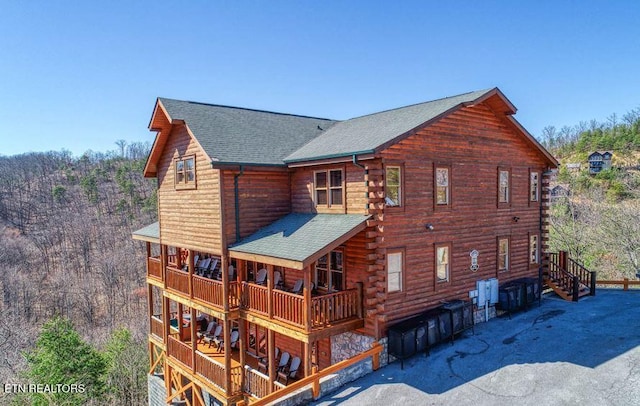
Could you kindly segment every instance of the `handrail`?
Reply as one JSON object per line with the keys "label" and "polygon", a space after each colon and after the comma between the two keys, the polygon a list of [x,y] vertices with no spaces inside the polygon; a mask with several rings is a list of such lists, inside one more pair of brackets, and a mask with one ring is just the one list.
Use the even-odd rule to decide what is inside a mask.
{"label": "handrail", "polygon": [[623,280],[599,280],[595,283],[598,285],[622,285],[624,291],[628,291],[630,286],[640,286],[640,280],[630,280],[627,278],[623,278]]}
{"label": "handrail", "polygon": [[589,287],[591,295],[595,295],[596,275],[596,271],[590,271],[581,264],[571,258],[567,258],[567,271],[571,274],[578,277],[581,284]]}
{"label": "handrail", "polygon": [[[372,348],[349,359],[339,362],[319,371],[314,367],[314,371],[311,375],[293,383],[262,398],[251,402],[251,406],[263,406],[305,387],[312,385],[312,390],[314,399],[318,399],[320,388],[320,379],[324,377],[344,369],[370,357],[372,358],[372,367],[375,372],[379,367],[379,356],[383,349],[381,344],[374,342]],[[242,401],[237,405],[245,405]]]}
{"label": "handrail", "polygon": [[189,295],[189,275],[188,273],[171,266],[166,266],[167,287],[182,293]]}
{"label": "handrail", "polygon": [[167,355],[179,361],[183,364],[189,368],[193,368],[193,362],[191,350],[190,346],[182,342],[170,335],[167,342]]}
{"label": "handrail", "polygon": [[163,322],[159,317],[155,316],[151,316],[150,320],[150,324],[151,328],[150,329],[152,334],[159,338],[161,340],[162,340],[164,335]]}
{"label": "handrail", "polygon": [[156,279],[162,280],[162,275],[161,262],[160,258],[152,257],[148,257],[147,260],[147,275]]}
{"label": "handrail", "polygon": [[358,289],[349,289],[328,294],[312,297],[311,315],[312,323],[312,327],[317,327],[322,326],[353,317],[358,315],[358,303],[360,299],[358,293]]}
{"label": "handrail", "polygon": [[573,301],[577,301],[578,289],[577,282],[579,281],[578,277],[571,274],[561,267],[558,263],[549,260],[549,276],[559,285],[566,290],[568,295],[572,298]]}
{"label": "handrail", "polygon": [[[197,275],[193,275],[193,297],[220,308],[224,308],[224,297],[223,282],[219,280],[204,277]],[[228,299],[230,308],[236,308],[239,304],[236,281],[229,281],[229,297]]]}

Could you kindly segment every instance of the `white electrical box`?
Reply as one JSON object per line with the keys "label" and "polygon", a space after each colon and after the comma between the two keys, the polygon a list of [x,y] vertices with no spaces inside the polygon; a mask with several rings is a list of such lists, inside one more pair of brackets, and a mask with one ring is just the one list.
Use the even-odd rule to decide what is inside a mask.
{"label": "white electrical box", "polygon": [[476,283],[476,289],[478,293],[477,300],[477,306],[480,307],[484,307],[486,302],[487,297],[486,294],[486,281],[484,280],[478,280]]}
{"label": "white electrical box", "polygon": [[490,304],[494,305],[494,304],[498,303],[499,299],[499,288],[498,279],[496,278],[491,278],[486,281],[488,286],[488,297]]}

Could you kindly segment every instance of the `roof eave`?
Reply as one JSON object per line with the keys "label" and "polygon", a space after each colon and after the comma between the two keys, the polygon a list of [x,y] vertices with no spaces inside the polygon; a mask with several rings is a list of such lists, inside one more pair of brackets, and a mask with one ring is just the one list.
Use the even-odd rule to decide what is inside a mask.
{"label": "roof eave", "polygon": [[376,150],[363,150],[361,151],[347,152],[345,153],[331,154],[309,157],[294,159],[284,159],[285,164],[290,165],[298,164],[303,163],[307,163],[310,165],[317,163],[317,161],[327,160],[339,158],[349,158],[349,160],[355,155],[357,156],[374,154]]}

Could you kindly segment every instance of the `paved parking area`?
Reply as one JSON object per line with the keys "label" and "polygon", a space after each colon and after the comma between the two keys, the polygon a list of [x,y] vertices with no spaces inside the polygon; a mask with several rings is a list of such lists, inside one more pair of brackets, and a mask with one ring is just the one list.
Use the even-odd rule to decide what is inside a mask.
{"label": "paved parking area", "polygon": [[445,343],[431,350],[431,356],[417,355],[405,361],[403,371],[398,361],[343,387],[339,391],[318,400],[313,404],[319,406],[344,405],[475,405],[640,405],[640,291],[627,291],[599,289],[596,296],[584,298],[578,303],[567,302],[552,294],[543,297],[541,306],[513,315],[511,319],[499,318],[476,326],[474,336],[470,330],[452,345]]}

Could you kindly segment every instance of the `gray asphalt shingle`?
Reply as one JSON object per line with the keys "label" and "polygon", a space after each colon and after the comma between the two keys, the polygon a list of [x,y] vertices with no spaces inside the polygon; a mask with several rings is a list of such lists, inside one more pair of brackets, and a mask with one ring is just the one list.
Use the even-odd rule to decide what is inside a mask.
{"label": "gray asphalt shingle", "polygon": [[137,237],[144,240],[151,239],[159,239],[160,235],[159,222],[155,222],[144,227],[138,230],[132,232],[133,238]]}
{"label": "gray asphalt shingle", "polygon": [[268,225],[229,248],[230,252],[240,252],[302,262],[318,252],[323,248],[339,239],[365,222],[370,217],[366,215],[332,214],[318,214],[292,213]]}

